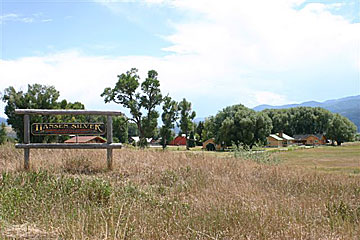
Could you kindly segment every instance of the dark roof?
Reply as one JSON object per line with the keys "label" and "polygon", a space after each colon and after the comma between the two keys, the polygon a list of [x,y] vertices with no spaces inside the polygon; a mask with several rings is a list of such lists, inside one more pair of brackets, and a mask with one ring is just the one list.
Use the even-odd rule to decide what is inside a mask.
{"label": "dark roof", "polygon": [[299,135],[295,135],[292,137],[296,140],[304,140],[310,136],[314,136],[318,138],[319,139],[320,139],[325,135],[321,134],[303,134]]}
{"label": "dark roof", "polygon": [[76,137],[72,137],[72,138],[65,141],[65,143],[86,143],[96,139],[97,140],[99,140],[99,142],[103,142],[105,143],[106,141],[107,140],[99,136],[78,136]]}

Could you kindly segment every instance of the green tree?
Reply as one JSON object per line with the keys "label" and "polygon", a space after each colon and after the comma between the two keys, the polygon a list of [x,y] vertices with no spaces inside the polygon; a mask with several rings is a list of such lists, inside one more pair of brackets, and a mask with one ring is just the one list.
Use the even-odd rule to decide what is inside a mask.
{"label": "green tree", "polygon": [[188,141],[189,143],[188,142],[188,147],[191,148],[195,147],[195,142],[194,131],[190,131],[190,133]]}
{"label": "green tree", "polygon": [[171,97],[167,96],[163,98],[164,102],[162,109],[163,111],[161,118],[162,117],[163,126],[162,126],[160,130],[161,142],[163,149],[166,148],[167,144],[171,141],[172,135],[172,129],[174,128],[176,120],[178,119],[178,106],[177,102],[171,99]]}
{"label": "green tree", "polygon": [[139,134],[138,129],[136,124],[132,122],[128,122],[127,124],[128,126],[128,136],[130,137],[139,136]]}
{"label": "green tree", "polygon": [[215,121],[213,116],[209,116],[211,117],[205,119],[204,126],[204,128],[202,132],[202,140],[205,141],[212,138],[215,138]]}
{"label": "green tree", "polygon": [[337,145],[341,145],[343,143],[347,141],[354,141],[357,132],[357,128],[355,124],[351,122],[348,118],[344,117],[339,114],[334,114],[333,118],[330,121],[330,126],[326,135],[328,139],[332,140],[332,144],[334,145],[334,141],[336,141]]}
{"label": "green tree", "polygon": [[[160,83],[157,77],[158,75],[156,71],[152,70],[148,71],[148,77],[141,84],[142,93],[136,91],[140,85],[139,81],[140,79],[137,73],[138,71],[135,67],[130,70],[118,76],[118,80],[114,87],[115,88],[105,88],[103,93],[101,95],[106,103],[113,101],[114,102],[120,104],[129,109],[132,116],[129,120],[137,124],[140,140],[140,146],[143,147],[147,145],[146,137],[152,137],[157,126],[157,119],[159,115],[155,109],[162,101],[162,97],[160,89]],[[147,113],[143,117],[143,111]]]}
{"label": "green tree", "polygon": [[119,142],[124,143],[128,143],[128,124],[127,120],[125,116],[115,116],[117,117],[113,117],[113,134],[115,140],[116,138]]}
{"label": "green tree", "polygon": [[220,144],[223,144],[229,146],[235,144],[238,148],[241,144],[242,146],[252,148],[256,143],[265,144],[266,138],[270,133],[272,128],[271,119],[265,114],[256,112],[240,104],[225,108],[217,114],[213,120],[214,124],[213,128],[215,131],[215,141]]}
{"label": "green tree", "polygon": [[[191,102],[186,101],[185,97],[179,104],[180,116],[180,129],[182,134],[185,134],[186,138],[187,139],[190,131],[193,130],[193,119],[194,119],[196,115],[196,111],[192,111]],[[188,142],[187,140],[187,148],[188,149],[189,149]]]}
{"label": "green tree", "polygon": [[7,140],[6,127],[5,123],[1,123],[0,130],[0,144],[4,144],[6,141]]}
{"label": "green tree", "polygon": [[196,139],[198,143],[198,145],[202,145],[200,144],[204,141],[203,136],[204,127],[204,123],[205,122],[201,121],[196,125],[195,132]]}
{"label": "green tree", "polygon": [[[58,99],[60,95],[58,91],[52,86],[46,86],[39,84],[28,85],[28,92],[16,91],[14,87],[11,86],[5,89],[3,95],[2,100],[6,103],[5,112],[8,118],[7,122],[15,131],[20,142],[23,142],[24,133],[23,116],[15,114],[15,109],[58,109],[62,108],[67,109],[84,109],[84,105],[78,102],[74,103],[69,103],[65,100],[58,102]],[[81,118],[77,116],[77,117],[54,115],[46,116],[32,115],[30,119],[30,124],[37,122],[37,123],[46,122],[60,122],[67,118],[76,119]],[[60,138],[57,136],[31,136],[30,142],[44,142],[55,141]]]}
{"label": "green tree", "polygon": [[290,135],[301,134],[322,134],[326,133],[330,125],[330,120],[333,114],[327,110],[318,107],[314,108],[310,107],[295,107],[297,108],[281,109],[269,109],[262,111],[265,113],[271,118],[273,127],[272,133],[276,133],[282,131]]}

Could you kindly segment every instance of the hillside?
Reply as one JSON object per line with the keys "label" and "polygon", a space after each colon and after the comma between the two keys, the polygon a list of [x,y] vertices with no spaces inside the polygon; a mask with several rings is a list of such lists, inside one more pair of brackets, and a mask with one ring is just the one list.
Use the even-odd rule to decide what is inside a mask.
{"label": "hillside", "polygon": [[329,100],[322,102],[311,101],[298,104],[290,104],[278,106],[266,105],[260,105],[253,108],[256,111],[261,111],[265,109],[283,109],[295,107],[320,107],[328,110],[334,113],[338,113],[346,117],[356,124],[359,132],[360,130],[360,95],[353,96],[337,99]]}

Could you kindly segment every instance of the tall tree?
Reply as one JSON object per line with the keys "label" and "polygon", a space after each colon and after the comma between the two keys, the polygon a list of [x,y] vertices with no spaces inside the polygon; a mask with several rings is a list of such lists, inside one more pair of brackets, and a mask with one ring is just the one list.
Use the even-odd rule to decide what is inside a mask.
{"label": "tall tree", "polygon": [[[105,88],[103,93],[101,95],[106,103],[113,101],[114,102],[120,104],[129,109],[132,116],[129,120],[135,122],[138,128],[140,140],[140,146],[145,147],[147,144],[146,137],[152,137],[156,128],[159,115],[155,109],[162,101],[162,97],[160,89],[160,83],[157,77],[158,75],[156,71],[152,70],[148,71],[148,77],[141,84],[141,92],[137,92],[137,90],[140,85],[138,71],[135,67],[130,70],[118,76],[118,80],[114,87],[115,88]],[[146,116],[143,116],[143,112],[145,112]]]}
{"label": "tall tree", "polygon": [[266,138],[270,133],[272,128],[270,119],[267,115],[262,113],[258,113],[240,104],[225,108],[217,114],[213,120],[213,128],[215,132],[215,142],[229,146],[233,143],[237,146],[243,145],[243,146],[252,148],[255,144],[260,143],[264,144]]}
{"label": "tall tree", "polygon": [[197,136],[196,139],[198,143],[198,144],[206,140],[203,139],[204,123],[205,122],[201,121],[196,125],[195,132],[195,136]]}
{"label": "tall tree", "polygon": [[113,135],[115,139],[122,143],[128,143],[128,124],[127,120],[125,116],[115,116],[117,117],[113,117]]}
{"label": "tall tree", "polygon": [[[15,114],[15,109],[57,109],[61,108],[72,109],[84,109],[84,105],[78,102],[73,103],[69,103],[65,100],[58,102],[60,94],[53,86],[46,86],[39,84],[28,85],[28,92],[16,91],[15,88],[11,86],[5,89],[3,95],[2,99],[5,103],[6,101],[5,112],[8,118],[6,123],[10,124],[15,131],[20,142],[23,142],[24,133],[23,116]],[[46,122],[57,122],[61,121],[67,117],[71,117],[72,116],[58,116],[60,115],[43,116],[33,115],[30,119],[30,123],[39,122],[37,123]],[[31,135],[31,142],[42,142],[55,141],[57,137],[55,136],[35,136]]]}
{"label": "tall tree", "polygon": [[215,132],[216,134],[215,127],[215,120],[214,116],[210,116],[210,117],[205,119],[204,126],[204,128],[202,132],[203,136],[202,135],[203,141],[209,140],[207,139],[215,138]]}
{"label": "tall tree", "polygon": [[1,123],[0,130],[0,144],[4,144],[6,142],[7,138],[6,129],[5,130],[6,126],[5,123]]}
{"label": "tall tree", "polygon": [[178,106],[177,102],[171,99],[171,97],[167,96],[163,98],[164,102],[162,109],[163,111],[161,118],[162,117],[163,126],[161,127],[160,131],[160,135],[162,139],[161,141],[163,148],[164,149],[170,141],[172,136],[172,129],[176,126],[174,125],[178,117]]}
{"label": "tall tree", "polygon": [[[182,134],[185,134],[186,138],[188,141],[188,136],[191,130],[193,130],[193,122],[192,122],[196,115],[196,112],[192,110],[191,104],[192,103],[185,100],[187,99],[183,98],[183,100],[179,103],[180,117],[180,129]],[[188,142],[187,140],[187,150],[188,148],[189,150]]]}
{"label": "tall tree", "polygon": [[334,145],[334,141],[336,141],[337,145],[341,145],[344,142],[349,141],[353,141],[355,137],[357,130],[357,128],[355,124],[351,122],[348,118],[344,117],[339,114],[334,114],[330,122],[330,126],[327,133],[326,137],[332,140],[332,144]]}

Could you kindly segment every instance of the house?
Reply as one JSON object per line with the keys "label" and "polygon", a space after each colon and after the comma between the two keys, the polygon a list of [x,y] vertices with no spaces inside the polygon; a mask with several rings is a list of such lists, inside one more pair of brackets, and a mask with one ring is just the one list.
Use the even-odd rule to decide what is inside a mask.
{"label": "house", "polygon": [[267,142],[268,142],[267,146],[270,147],[286,147],[291,145],[294,144],[295,140],[295,139],[282,132],[278,132],[280,133],[270,134],[267,138]]}
{"label": "house", "polygon": [[64,143],[105,143],[106,141],[107,140],[99,136],[75,136],[65,141]]}
{"label": "house", "polygon": [[277,136],[283,139],[283,146],[285,147],[291,145],[295,143],[295,139],[282,132],[278,132],[280,133],[276,133]]}
{"label": "house", "polygon": [[294,135],[295,141],[296,144],[303,145],[325,145],[327,141],[324,135],[322,134],[304,134],[302,135]]}
{"label": "house", "polygon": [[283,139],[275,134],[270,134],[267,138],[267,142],[268,142],[267,146],[270,147],[282,147],[283,145]]}
{"label": "house", "polygon": [[220,144],[216,144],[214,139],[212,138],[210,139],[206,140],[208,141],[203,142],[202,149],[205,150],[211,151],[218,150],[216,151],[222,150],[222,148]]}
{"label": "house", "polygon": [[181,146],[181,145],[185,146],[187,141],[185,136],[178,136],[170,142],[169,145],[177,146]]}

